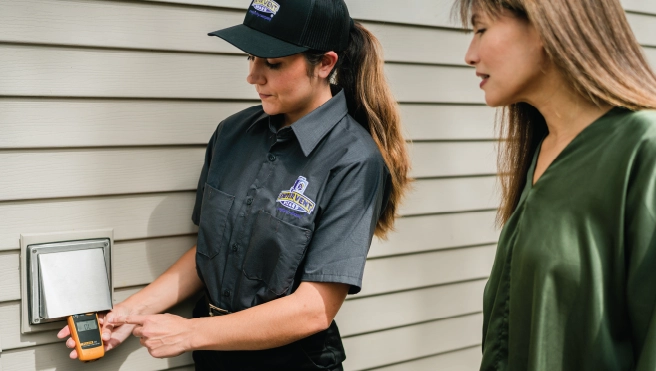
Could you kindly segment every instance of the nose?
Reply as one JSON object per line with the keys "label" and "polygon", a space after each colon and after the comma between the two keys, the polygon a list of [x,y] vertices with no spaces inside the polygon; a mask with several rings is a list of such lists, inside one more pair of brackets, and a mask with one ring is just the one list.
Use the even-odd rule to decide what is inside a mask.
{"label": "nose", "polygon": [[478,48],[476,44],[476,40],[474,39],[473,38],[471,42],[465,56],[465,62],[471,66],[475,66],[479,61]]}
{"label": "nose", "polygon": [[263,73],[263,60],[257,57],[253,57],[253,60],[249,62],[249,73],[246,79],[249,84],[254,85],[263,85],[266,83],[266,79]]}

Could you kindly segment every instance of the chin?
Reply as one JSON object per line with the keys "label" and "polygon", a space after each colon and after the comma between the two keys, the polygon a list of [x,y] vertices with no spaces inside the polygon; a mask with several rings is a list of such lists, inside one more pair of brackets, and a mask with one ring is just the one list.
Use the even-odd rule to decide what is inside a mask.
{"label": "chin", "polygon": [[486,94],[485,97],[485,101],[487,106],[494,107],[500,107],[509,106],[515,102],[509,99],[507,99],[503,97],[495,96],[490,94]]}
{"label": "chin", "polygon": [[265,113],[271,116],[273,116],[279,114],[280,112],[279,108],[270,104],[268,104],[264,102],[262,102],[262,106]]}

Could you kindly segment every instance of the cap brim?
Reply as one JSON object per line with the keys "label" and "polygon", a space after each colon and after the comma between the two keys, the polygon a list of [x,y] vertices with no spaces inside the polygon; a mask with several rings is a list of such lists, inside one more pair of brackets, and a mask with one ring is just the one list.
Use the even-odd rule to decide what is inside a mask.
{"label": "cap brim", "polygon": [[223,39],[246,53],[262,58],[275,58],[287,56],[307,51],[310,48],[295,45],[281,40],[268,35],[242,24],[235,26],[209,33],[208,36],[216,36]]}

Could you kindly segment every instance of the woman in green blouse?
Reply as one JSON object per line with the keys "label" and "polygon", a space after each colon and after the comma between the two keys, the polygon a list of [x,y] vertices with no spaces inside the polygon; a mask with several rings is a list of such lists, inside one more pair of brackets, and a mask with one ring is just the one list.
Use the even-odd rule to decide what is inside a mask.
{"label": "woman in green blouse", "polygon": [[494,264],[484,297],[483,357],[481,370],[612,371],[629,370],[656,371],[656,110],[656,79],[629,27],[619,0],[456,0],[464,23],[473,25],[474,35],[465,60],[476,69],[488,105],[502,107],[501,124],[503,141],[499,159],[503,197],[498,220],[503,227]]}

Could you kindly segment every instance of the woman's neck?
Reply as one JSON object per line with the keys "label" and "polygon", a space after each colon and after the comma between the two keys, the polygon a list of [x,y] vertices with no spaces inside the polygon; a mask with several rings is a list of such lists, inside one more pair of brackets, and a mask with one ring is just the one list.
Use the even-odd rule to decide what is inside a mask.
{"label": "woman's neck", "polygon": [[537,108],[543,116],[546,122],[549,140],[553,142],[569,142],[588,126],[611,109],[612,107],[606,104],[596,105],[573,89],[570,84],[566,83],[565,78],[553,69],[539,88],[539,92],[528,103]]}

